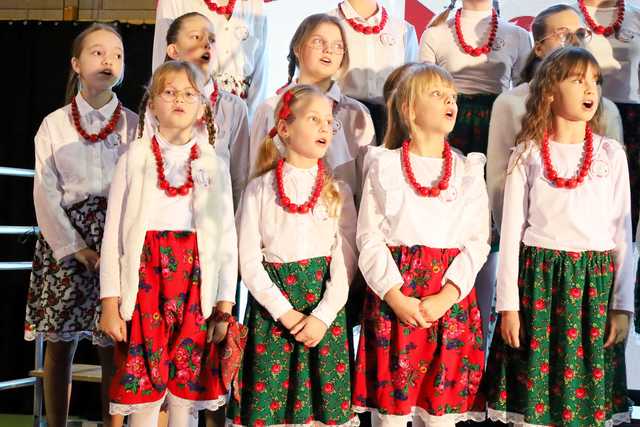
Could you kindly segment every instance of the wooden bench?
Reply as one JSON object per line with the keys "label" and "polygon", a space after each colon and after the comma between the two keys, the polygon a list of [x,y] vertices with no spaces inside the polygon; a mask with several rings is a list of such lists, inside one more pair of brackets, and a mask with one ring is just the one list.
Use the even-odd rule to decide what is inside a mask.
{"label": "wooden bench", "polygon": [[[75,381],[97,383],[101,383],[101,368],[99,365],[79,364],[72,364],[72,380]],[[31,370],[29,373],[30,376],[40,378],[44,378],[44,370],[39,369],[37,370]]]}

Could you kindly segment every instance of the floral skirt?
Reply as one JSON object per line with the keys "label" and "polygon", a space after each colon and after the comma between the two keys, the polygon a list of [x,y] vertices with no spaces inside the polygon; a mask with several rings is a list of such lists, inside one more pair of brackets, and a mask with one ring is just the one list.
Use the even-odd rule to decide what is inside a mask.
{"label": "floral skirt", "polygon": [[[94,338],[94,343],[108,346],[111,342],[100,334],[95,334],[100,307],[99,292],[99,274],[89,271],[71,255],[59,261],[54,257],[52,249],[40,233],[36,243],[27,299],[24,333],[25,340],[33,340],[39,335],[49,341],[72,341],[78,338]],[[107,201],[104,197],[90,196],[89,198],[66,209],[66,213],[73,227],[85,241],[88,247],[99,253],[104,229]]]}
{"label": "floral skirt", "polygon": [[633,230],[635,231],[638,224],[638,219],[640,211],[640,128],[637,123],[640,119],[640,104],[636,104],[616,103],[621,116],[623,127],[623,131],[624,145],[626,150],[628,163],[631,195],[631,217]]}
{"label": "floral skirt", "polygon": [[[251,426],[286,425],[357,425],[358,420],[352,411],[350,402],[351,390],[349,363],[349,341],[347,336],[345,311],[341,310],[317,347],[307,348],[295,340],[293,336],[262,307],[254,298],[250,297],[244,324],[250,329],[240,376],[241,398],[239,403],[233,399],[229,405],[228,417],[233,425]],[[320,257],[282,264],[263,263],[271,280],[288,299],[294,309],[308,315],[319,304],[325,289],[324,284],[329,278],[330,258]]]}
{"label": "floral skirt", "polygon": [[[523,246],[520,253],[519,282],[521,325],[526,332],[519,351],[506,346],[499,333],[495,333],[490,352],[485,380],[489,417],[495,421],[519,423],[528,426],[608,426],[630,421],[630,405],[626,395],[626,379],[623,343],[604,350],[605,334],[610,295],[614,276],[614,263],[610,252],[568,252]],[[496,331],[500,330],[499,322]]]}
{"label": "floral skirt", "polygon": [[[485,401],[477,394],[481,380],[484,364],[483,342],[480,312],[478,308],[474,290],[460,302],[453,305],[449,311],[430,328],[418,328],[406,326],[399,321],[390,307],[368,288],[364,308],[363,319],[356,364],[353,400],[354,409],[358,412],[373,410],[382,415],[406,415],[409,422],[409,415],[417,415],[427,424],[431,419],[453,422],[471,420],[480,421],[484,419]],[[454,249],[434,249],[422,246],[404,247],[390,247],[393,257],[404,279],[401,290],[404,295],[420,299],[441,291],[443,274],[460,250]]]}
{"label": "floral skirt", "polygon": [[226,391],[221,380],[219,349],[215,344],[206,342],[207,323],[202,314],[200,302],[200,273],[196,233],[189,231],[148,231],[145,237],[140,268],[140,280],[136,304],[131,320],[128,324],[128,342],[116,344],[115,353],[116,372],[110,387],[110,413],[126,415],[161,405],[167,396],[167,405],[188,406],[196,410],[205,409],[215,410],[226,403]]}

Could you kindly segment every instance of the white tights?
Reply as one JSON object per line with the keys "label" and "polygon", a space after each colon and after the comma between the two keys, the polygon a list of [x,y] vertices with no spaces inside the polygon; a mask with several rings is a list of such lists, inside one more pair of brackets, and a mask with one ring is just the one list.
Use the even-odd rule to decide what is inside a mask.
{"label": "white tights", "polygon": [[[191,408],[184,406],[173,406],[169,408],[169,416],[168,427],[197,427],[198,423],[198,418],[197,413],[193,413]],[[144,410],[134,413],[129,416],[129,427],[142,427],[157,426],[160,410],[160,406],[150,407]]]}
{"label": "white tights", "polygon": [[[371,423],[372,427],[406,427],[407,425],[408,416],[388,415],[383,415],[376,412],[371,412]],[[422,421],[424,420],[417,415],[412,417],[412,423],[413,427],[455,427],[455,422],[437,417],[429,417],[431,418],[428,422]]]}

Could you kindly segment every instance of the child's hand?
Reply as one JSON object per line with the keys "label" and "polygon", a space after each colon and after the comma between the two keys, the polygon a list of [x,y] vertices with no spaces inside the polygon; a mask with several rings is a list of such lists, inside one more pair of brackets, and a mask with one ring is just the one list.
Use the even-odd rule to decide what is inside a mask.
{"label": "child's hand", "polygon": [[116,342],[123,342],[127,341],[127,333],[126,322],[121,317],[118,308],[118,297],[110,297],[102,299],[101,306],[102,310],[99,325],[99,330],[100,330]]}
{"label": "child's hand", "polygon": [[215,320],[217,313],[227,314],[230,315],[233,307],[233,303],[225,301],[219,301],[216,306],[215,313],[210,318],[208,322],[207,335],[207,342],[213,342],[217,344],[223,341],[227,334],[229,325],[229,321],[219,321]]}
{"label": "child's hand", "polygon": [[213,342],[217,344],[223,341],[226,336],[228,331],[229,323],[227,322],[219,322],[214,320],[212,315],[208,322],[207,335],[207,342]]}
{"label": "child's hand", "polygon": [[441,289],[439,293],[427,296],[422,299],[420,305],[420,312],[425,320],[426,322],[433,323],[440,319],[451,307],[457,300],[459,298],[460,294],[457,287],[449,282]]}
{"label": "child's hand", "polygon": [[302,343],[307,347],[313,347],[317,346],[324,336],[328,328],[324,322],[312,315],[309,315],[292,328],[289,332],[294,336],[297,341]]}
{"label": "child's hand", "polygon": [[606,334],[607,338],[604,347],[607,348],[624,341],[627,337],[629,330],[629,313],[617,310],[610,310],[608,314],[607,325],[607,330]]}
{"label": "child's hand", "polygon": [[286,329],[290,331],[300,322],[305,318],[305,315],[295,310],[291,309],[286,313],[278,319]]}
{"label": "child's hand", "polygon": [[99,264],[99,255],[93,250],[89,248],[84,248],[74,253],[74,258],[84,266],[88,271],[93,272],[97,271]]}
{"label": "child's hand", "polygon": [[400,321],[405,324],[411,326],[425,328],[431,326],[425,320],[420,312],[420,299],[405,296],[398,288],[393,288],[385,295],[384,299],[394,312]]}
{"label": "child's hand", "polygon": [[520,342],[524,340],[523,331],[521,327],[520,314],[518,311],[503,311],[501,314],[501,335],[504,342],[509,346],[516,349],[520,348]]}

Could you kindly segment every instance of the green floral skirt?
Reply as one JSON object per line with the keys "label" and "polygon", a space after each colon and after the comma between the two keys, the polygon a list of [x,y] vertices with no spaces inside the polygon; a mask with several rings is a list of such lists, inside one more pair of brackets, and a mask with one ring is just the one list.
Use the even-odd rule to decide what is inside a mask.
{"label": "green floral skirt", "polygon": [[[245,320],[249,333],[239,380],[241,391],[241,402],[233,400],[229,403],[228,417],[234,426],[303,425],[358,425],[358,419],[351,410],[351,385],[349,363],[349,345],[344,308],[340,311],[318,346],[309,349],[299,342],[254,299],[250,297]],[[330,258],[320,257],[283,264],[264,263],[265,268],[273,282],[289,300],[294,309],[308,315],[320,303],[329,275]]]}
{"label": "green floral skirt", "polygon": [[624,343],[605,349],[607,314],[614,276],[614,264],[611,253],[590,251],[578,253],[521,246],[518,284],[519,285],[521,325],[526,332],[520,349],[511,349],[501,339],[499,320],[491,347],[484,386],[487,395],[489,419],[504,422],[521,423],[526,426],[568,426],[575,427],[608,426],[630,421],[630,403],[627,396],[624,350]]}

